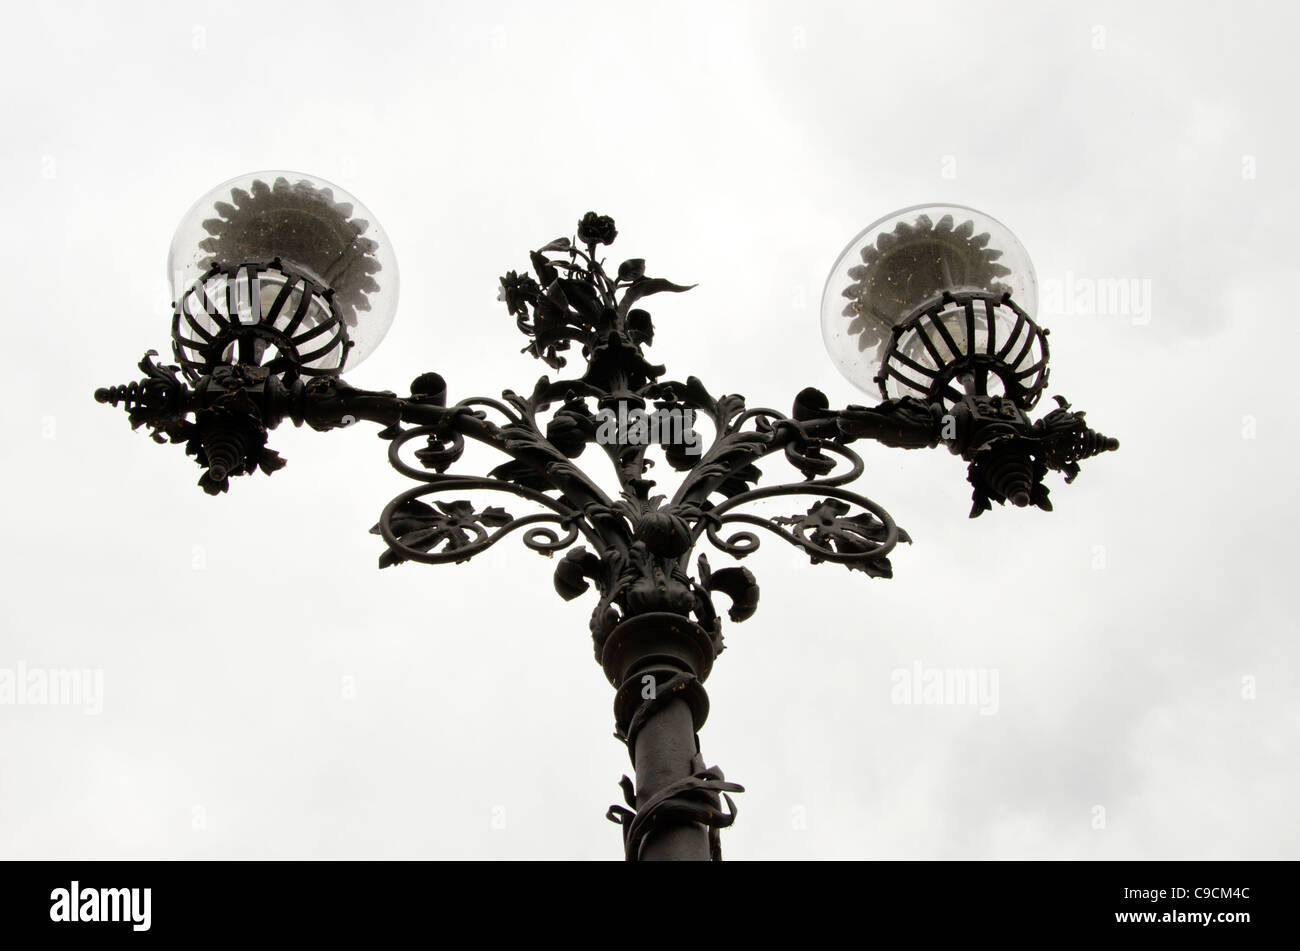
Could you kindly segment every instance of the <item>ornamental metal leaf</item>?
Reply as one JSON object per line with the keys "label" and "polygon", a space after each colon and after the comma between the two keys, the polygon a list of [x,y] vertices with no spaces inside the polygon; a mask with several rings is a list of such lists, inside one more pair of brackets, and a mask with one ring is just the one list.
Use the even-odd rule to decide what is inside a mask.
{"label": "ornamental metal leaf", "polygon": [[[409,499],[401,504],[393,513],[391,521],[392,530],[398,541],[407,548],[428,554],[442,544],[441,553],[448,553],[466,549],[487,540],[488,536],[485,527],[501,527],[513,521],[513,517],[502,508],[493,506],[477,512],[470,501],[435,502],[432,506],[417,499]],[[381,569],[406,561],[394,548],[390,548],[380,556],[379,565]],[[377,524],[370,533],[381,534]]]}
{"label": "ornamental metal leaf", "polygon": [[[808,545],[811,563],[818,564],[828,559],[817,554],[813,547],[833,551],[841,555],[855,555],[859,557],[836,560],[853,570],[863,571],[871,577],[892,578],[892,566],[887,556],[877,554],[888,536],[888,529],[882,521],[869,512],[848,517],[850,506],[841,500],[828,498],[814,503],[804,515],[775,517],[772,521],[778,524],[790,526],[793,534]],[[903,529],[897,528],[898,540],[910,543],[911,539]]]}

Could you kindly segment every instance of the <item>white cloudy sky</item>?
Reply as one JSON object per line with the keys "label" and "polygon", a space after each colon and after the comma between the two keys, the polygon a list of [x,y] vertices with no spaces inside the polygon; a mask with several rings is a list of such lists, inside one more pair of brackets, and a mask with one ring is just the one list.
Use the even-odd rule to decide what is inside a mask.
{"label": "white cloudy sky", "polygon": [[[783,409],[802,386],[820,385],[836,404],[867,400],[834,371],[817,327],[822,280],[844,243],[868,221],[903,205],[944,200],[982,208],[1011,226],[1033,255],[1040,281],[1149,280],[1147,314],[1040,313],[1053,330],[1053,386],[1125,445],[1065,487],[1053,476],[1054,513],[1000,509],[971,522],[963,465],[948,454],[868,449],[862,489],[916,538],[894,556],[896,579],[878,582],[799,558],[774,537],[749,562],[764,589],[758,615],[733,627],[712,679],[704,755],[748,787],[724,846],[728,857],[1297,857],[1297,634],[1293,616],[1296,430],[1285,368],[1300,344],[1288,295],[1294,276],[1296,13],[1288,4],[1069,3],[441,3],[391,10],[351,3],[26,4],[8,11],[0,77],[0,248],[6,333],[0,666],[102,669],[103,713],[56,706],[0,706],[0,855],[8,857],[616,857],[620,833],[601,818],[628,763],[612,732],[611,691],[591,658],[587,599],[565,605],[551,592],[551,564],[512,540],[465,566],[374,568],[382,543],[366,531],[403,484],[371,431],[274,433],[289,468],[208,499],[179,448],[156,446],[90,397],[95,387],[131,380],[143,350],[169,348],[164,263],[174,225],[196,197],[221,180],[259,167],[310,171],[355,191],[385,224],[402,266],[402,304],[385,345],[350,377],[357,385],[400,390],[426,369],[446,375],[454,398],[528,387],[540,371],[495,296],[496,277],[592,208],[617,217],[620,251],[697,290],[657,303],[655,357],[679,375]],[[915,665],[998,671],[999,711],[891,704],[891,671]]]}

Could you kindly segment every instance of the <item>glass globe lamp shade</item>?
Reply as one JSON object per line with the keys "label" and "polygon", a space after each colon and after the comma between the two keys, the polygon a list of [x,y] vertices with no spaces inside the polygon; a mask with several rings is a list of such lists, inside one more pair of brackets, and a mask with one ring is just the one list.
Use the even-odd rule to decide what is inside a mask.
{"label": "glass globe lamp shade", "polygon": [[[916,205],[883,217],[859,233],[840,254],[826,282],[820,315],[825,346],[840,372],[858,388],[887,397],[919,396],[960,353],[982,352],[987,370],[1005,345],[1004,359],[1019,357],[1021,338],[1042,336],[1032,321],[1038,302],[1037,281],[1029,255],[1009,229],[991,216],[961,205]],[[912,383],[905,385],[884,365],[896,335],[900,339],[894,353],[920,364],[933,375],[915,370]],[[894,328],[918,319],[923,307],[939,307],[927,329],[902,334]],[[1016,367],[1016,373],[1032,365],[1039,352],[1033,343]],[[963,306],[941,306],[944,294],[961,296]],[[951,375],[941,385],[949,395],[961,384]],[[1015,307],[995,303],[1009,293]],[[974,319],[967,323],[967,311],[974,309]]]}
{"label": "glass globe lamp shade", "polygon": [[197,201],[180,222],[169,250],[168,273],[174,298],[173,345],[184,371],[192,380],[218,365],[236,362],[260,364],[289,376],[335,374],[356,366],[379,345],[394,319],[399,287],[398,269],[389,239],[373,215],[350,194],[323,179],[298,173],[271,171],[245,174],[218,185]]}

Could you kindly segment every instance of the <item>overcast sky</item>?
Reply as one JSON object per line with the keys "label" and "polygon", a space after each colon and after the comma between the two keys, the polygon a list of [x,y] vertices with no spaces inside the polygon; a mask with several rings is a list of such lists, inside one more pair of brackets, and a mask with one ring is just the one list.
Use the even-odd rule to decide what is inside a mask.
{"label": "overcast sky", "polygon": [[[820,386],[835,405],[872,400],[840,377],[822,347],[818,306],[827,270],[858,229],[896,208],[933,200],[972,205],[1010,225],[1035,261],[1054,353],[1051,385],[1124,449],[1087,463],[1073,486],[1050,476],[1055,512],[998,508],[971,522],[964,464],[947,453],[864,448],[868,471],[856,488],[887,508],[916,541],[894,554],[895,579],[875,580],[808,560],[773,536],[747,561],[763,589],[757,615],[732,626],[711,680],[704,757],[748,788],[723,848],[728,858],[1170,858],[1300,856],[1297,825],[1296,424],[1285,368],[1300,344],[1294,310],[1296,13],[1289,4],[1107,3],[440,3],[389,10],[375,3],[23,4],[8,11],[0,77],[0,257],[6,337],[0,667],[101,671],[102,707],[0,704],[0,856],[44,858],[217,857],[618,857],[620,832],[602,818],[630,764],[612,733],[612,692],[593,660],[587,625],[594,594],[567,605],[551,591],[552,564],[511,538],[467,565],[375,568],[383,543],[366,531],[406,482],[389,468],[372,426],[323,435],[286,426],[270,440],[289,466],[207,498],[180,447],[154,445],[91,392],[133,378],[144,350],[170,351],[165,262],[174,227],[199,194],[241,172],[274,167],[314,173],[354,191],[385,225],[401,267],[401,300],[390,336],[349,380],[399,391],[428,369],[447,377],[452,399],[529,389],[541,371],[496,296],[497,277],[593,208],[618,220],[614,258],[645,256],[651,274],[700,287],[655,303],[655,359],[720,391],[784,409],[803,386]],[[926,669],[997,672],[997,706],[896,704],[896,672]],[[1146,294],[1118,314],[1087,304],[1079,290],[1123,279]]]}

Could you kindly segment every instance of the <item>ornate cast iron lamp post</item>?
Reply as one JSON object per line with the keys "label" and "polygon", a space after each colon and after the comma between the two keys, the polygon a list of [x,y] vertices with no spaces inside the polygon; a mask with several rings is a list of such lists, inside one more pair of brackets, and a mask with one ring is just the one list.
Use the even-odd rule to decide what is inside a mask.
{"label": "ornate cast iron lamp post", "polygon": [[[408,396],[356,389],[339,376],[374,348],[390,324],[396,303],[397,267],[383,232],[356,201],[321,180],[270,173],[249,175],[217,187],[196,205],[179,228],[169,261],[177,295],[172,331],[175,366],[160,366],[146,353],[140,381],[96,391],[97,401],[124,406],[134,429],[146,425],[157,442],[183,443],[202,469],[199,485],[210,494],[227,491],[230,478],[285,464],[266,444],[268,431],[288,419],[322,432],[364,420],[380,424],[392,466],[417,484],[385,506],[374,529],[387,544],[379,564],[464,562],[520,528],[525,546],[557,560],[553,587],[567,601],[596,588],[590,628],[597,660],[614,689],[615,730],[628,746],[636,780],[622,779],[627,806],[611,806],[629,859],[719,859],[718,831],[734,821],[733,784],[701,758],[697,734],[709,712],[704,683],[724,643],[713,595],[726,594],[730,621],[741,622],[756,612],[760,589],[745,567],[712,568],[704,554],[690,560],[701,538],[738,560],[758,548],[757,526],[806,551],[813,563],[834,562],[873,577],[890,577],[889,553],[906,535],[880,505],[847,488],[864,470],[850,443],[863,438],[907,449],[944,446],[967,462],[976,516],[996,502],[1050,509],[1043,477],[1052,469],[1073,480],[1080,460],[1119,446],[1090,429],[1065,401],[1035,422],[1028,416],[1047,384],[1048,334],[1032,320],[1037,290],[1029,258],[1007,228],[970,208],[908,208],[869,227],[843,252],[828,281],[822,316],[827,348],[849,380],[882,398],[878,405],[834,409],[816,388],[796,394],[791,412],[749,407],[740,395],[713,395],[698,378],[673,379],[645,356],[655,333],[645,299],[689,288],[647,275],[639,258],[607,271],[597,252],[617,237],[613,220],[588,212],[573,239],[560,238],[531,253],[532,274],[506,273],[499,294],[537,356],[561,377],[541,376],[530,393],[448,401],[443,377],[429,372],[414,379]],[[469,438],[498,450],[505,461],[484,475],[453,473]],[[541,510],[525,515],[445,496],[479,489],[502,493]],[[619,490],[611,495],[575,461],[590,448],[609,457]],[[750,502],[788,496],[807,497],[803,513],[769,519],[744,509]],[[778,454],[803,474],[803,481],[763,486],[759,462]],[[682,476],[671,497],[653,492],[651,449]],[[581,353],[581,370],[566,370],[565,351]]]}

